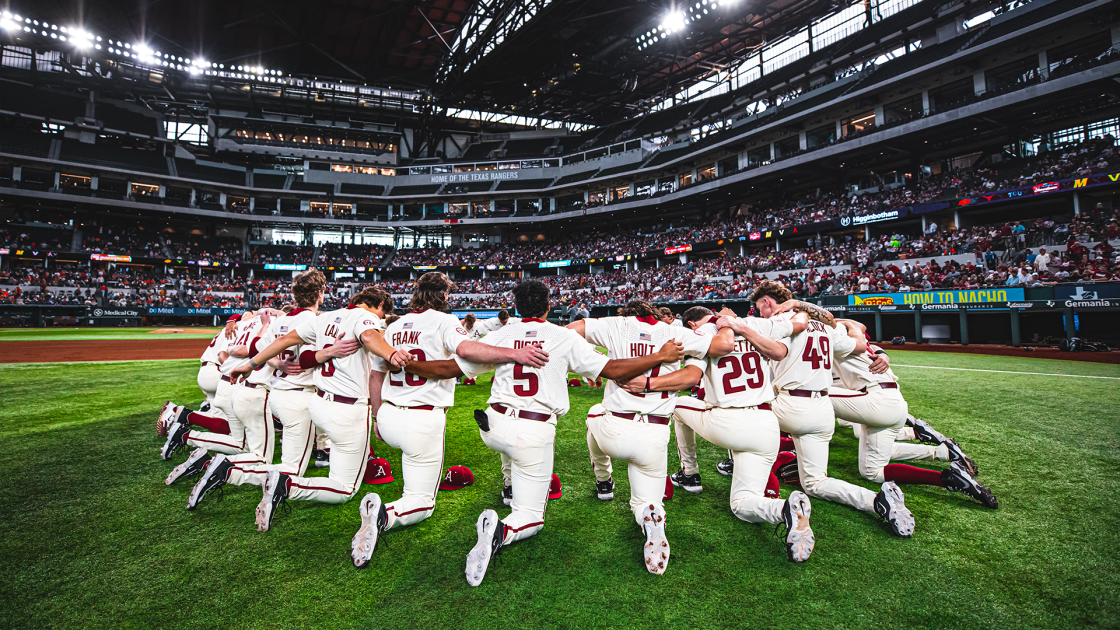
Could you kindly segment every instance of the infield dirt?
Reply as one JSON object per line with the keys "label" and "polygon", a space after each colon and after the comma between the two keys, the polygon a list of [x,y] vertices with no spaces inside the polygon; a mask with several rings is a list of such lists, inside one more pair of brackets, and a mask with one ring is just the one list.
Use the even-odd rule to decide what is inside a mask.
{"label": "infield dirt", "polygon": [[137,340],[94,340],[10,341],[0,342],[0,363],[109,361],[141,360],[198,359],[209,344],[209,338],[156,338]]}

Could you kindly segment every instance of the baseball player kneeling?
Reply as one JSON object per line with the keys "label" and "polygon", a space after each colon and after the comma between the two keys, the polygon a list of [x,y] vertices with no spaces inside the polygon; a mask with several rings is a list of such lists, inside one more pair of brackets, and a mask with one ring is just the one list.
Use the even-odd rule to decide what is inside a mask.
{"label": "baseball player kneeling", "polygon": [[517,310],[526,317],[487,335],[483,343],[511,350],[534,346],[548,353],[548,364],[542,368],[527,367],[519,364],[479,365],[457,356],[453,362],[413,362],[405,369],[434,378],[449,378],[459,374],[474,377],[491,370],[495,371],[487,409],[474,412],[483,442],[511,463],[512,512],[502,520],[494,510],[484,510],[476,522],[477,542],[467,556],[465,573],[469,585],[478,586],[484,578],[491,559],[506,545],[534,535],[542,529],[552,475],[557,418],[566,414],[570,406],[566,381],[569,371],[591,378],[602,377],[621,380],[632,378],[661,364],[680,360],[677,344],[669,340],[658,352],[632,359],[610,360],[574,332],[544,321],[549,309],[549,289],[541,281],[524,281],[513,289]]}
{"label": "baseball player kneeling", "polygon": [[[767,362],[752,344],[756,338],[781,339],[806,329],[807,315],[799,314],[793,320],[723,317],[718,320],[720,325],[736,332],[734,351],[718,360],[686,359],[684,368],[667,376],[653,377],[648,384],[648,391],[680,391],[700,385],[705,393],[703,400],[692,397],[679,398],[674,412],[675,430],[682,469],[669,477],[673,484],[693,493],[702,491],[696,447],[696,435],[730,451],[734,469],[730,500],[731,511],[740,519],[752,523],[784,524],[786,528],[785,542],[789,560],[796,562],[806,561],[815,547],[815,537],[809,522],[811,507],[809,497],[796,490],[785,500],[765,496],[767,481],[779,449],[779,424],[770,406],[775,396]],[[691,307],[682,316],[688,328],[717,335],[716,316],[705,307]],[[625,384],[627,391],[641,394],[647,386],[636,379]]]}
{"label": "baseball player kneeling", "polygon": [[[237,377],[251,372],[285,349],[298,344],[308,346],[300,355],[300,366],[314,370],[316,397],[309,400],[309,410],[313,424],[322,429],[331,440],[330,471],[327,478],[298,476],[270,469],[264,484],[263,497],[256,510],[256,523],[260,531],[269,530],[275,510],[286,500],[308,500],[329,503],[345,503],[356,493],[362,481],[368,457],[371,431],[369,398],[371,354],[388,359],[395,353],[381,335],[383,316],[394,308],[391,297],[381,289],[370,287],[353,296],[348,306],[305,321],[294,330],[275,341],[251,359],[250,364],[238,369]],[[360,341],[360,349],[348,354],[335,348],[347,339]]]}
{"label": "baseball player kneeling", "polygon": [[[647,538],[643,546],[646,568],[653,574],[664,574],[669,558],[669,547],[665,533],[665,512],[663,504],[667,482],[667,448],[670,436],[670,422],[678,398],[666,392],[629,393],[613,381],[607,381],[602,403],[591,407],[586,422],[588,443],[599,499],[613,499],[612,457],[627,460],[631,494],[630,505],[636,521]],[[609,357],[626,359],[655,354],[668,340],[682,343],[684,355],[700,358],[725,356],[735,347],[731,331],[714,336],[680,327],[672,327],[659,320],[659,311],[648,302],[637,300],[618,310],[621,316],[579,320],[567,325],[593,344],[607,348]],[[642,375],[648,379],[676,372],[679,367],[677,362],[659,364]]]}
{"label": "baseball player kneeling", "polygon": [[[371,402],[377,420],[376,429],[379,438],[402,451],[403,496],[396,501],[385,505],[377,493],[367,494],[360,504],[362,523],[352,542],[352,559],[357,568],[368,566],[380,534],[392,528],[410,525],[425,520],[434,510],[437,490],[443,475],[444,443],[447,409],[454,405],[455,375],[431,378],[399,369],[389,372],[388,361],[375,361],[371,378]],[[449,294],[456,287],[442,272],[428,272],[419,278],[409,305],[411,311],[389,325],[384,335],[396,349],[395,356],[407,357],[402,363],[406,366],[413,361],[449,361],[455,354],[472,363],[497,364],[516,362],[526,367],[541,368],[548,362],[547,353],[533,345],[515,349],[500,348],[470,340],[457,318],[448,313]]]}

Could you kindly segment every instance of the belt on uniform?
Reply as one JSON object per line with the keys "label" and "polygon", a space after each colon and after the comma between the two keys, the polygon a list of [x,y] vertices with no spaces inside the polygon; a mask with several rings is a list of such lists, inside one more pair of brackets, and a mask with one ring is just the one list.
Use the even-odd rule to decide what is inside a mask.
{"label": "belt on uniform", "polygon": [[406,406],[398,405],[386,402],[386,403],[390,405],[401,409],[422,410],[434,410],[437,408],[432,405]]}
{"label": "belt on uniform", "polygon": [[493,403],[489,406],[500,414],[505,415],[511,410],[516,412],[514,415],[519,418],[543,422],[547,422],[552,419],[552,415],[548,414],[523,410],[517,410],[497,403]]}
{"label": "belt on uniform", "polygon": [[763,403],[756,406],[754,408],[762,410],[770,410],[772,409],[771,404],[767,402],[768,403]]}
{"label": "belt on uniform", "polygon": [[251,383],[246,381],[242,384],[246,387],[252,389],[263,386],[263,384],[261,384]]}
{"label": "belt on uniform", "polygon": [[326,392],[322,390],[319,390],[315,393],[320,397],[326,400],[350,405],[359,404],[364,404],[363,399],[331,394],[330,392]]}
{"label": "belt on uniform", "polygon": [[213,365],[216,367],[221,367],[218,363],[210,361],[203,361],[202,364],[203,366],[208,365]]}
{"label": "belt on uniform", "polygon": [[226,375],[222,375],[221,378],[222,381],[228,382],[232,383],[230,376]]}
{"label": "belt on uniform", "polygon": [[671,417],[636,413],[626,413],[608,412],[615,416],[630,420],[635,420],[642,416],[646,417],[648,423],[666,425],[670,424]]}
{"label": "belt on uniform", "polygon": [[[898,389],[899,387],[897,383],[891,382],[881,382],[883,383],[872,384],[872,387],[876,385],[882,389]],[[868,386],[864,387],[858,391],[864,392],[868,391],[867,390]]]}
{"label": "belt on uniform", "polygon": [[790,395],[796,397],[801,397],[812,398],[816,396],[823,397],[828,397],[828,391],[826,390],[819,391],[796,389],[794,390],[783,390]]}

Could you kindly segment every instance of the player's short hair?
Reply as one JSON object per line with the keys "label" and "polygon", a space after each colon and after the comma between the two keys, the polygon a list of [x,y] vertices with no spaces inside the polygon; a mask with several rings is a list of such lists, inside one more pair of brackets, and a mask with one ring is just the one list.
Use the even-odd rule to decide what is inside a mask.
{"label": "player's short hair", "polygon": [[399,319],[400,319],[400,316],[395,314],[387,314],[384,320],[385,327],[386,326],[390,325]]}
{"label": "player's short hair", "polygon": [[642,300],[633,300],[626,305],[618,309],[618,315],[625,317],[633,316],[636,317],[653,317],[658,320],[660,315],[658,308],[646,301]]}
{"label": "player's short hair", "polygon": [[498,314],[498,318],[500,322],[505,323],[509,319],[510,315],[507,309],[502,309]]}
{"label": "player's short hair", "polygon": [[279,310],[284,313],[288,313],[296,308],[295,304],[289,303],[284,303]]}
{"label": "player's short hair", "polygon": [[472,313],[468,313],[463,319],[463,323],[467,329],[473,329],[473,326],[476,321],[476,316]]}
{"label": "player's short hair", "polygon": [[659,318],[665,318],[674,319],[675,317],[671,310],[666,307],[661,307],[657,310],[659,310]]}
{"label": "player's short hair", "polygon": [[414,311],[432,310],[449,311],[449,293],[457,287],[443,272],[431,271],[422,275],[418,280],[409,304],[409,308]]}
{"label": "player's short hair", "polygon": [[367,287],[350,298],[349,303],[353,305],[365,305],[374,308],[383,307],[383,312],[387,314],[392,312],[395,308],[394,300],[388,293],[377,287]]}
{"label": "player's short hair", "polygon": [[768,296],[772,298],[780,304],[793,298],[791,291],[780,281],[772,280],[763,280],[757,288],[751,293],[750,300],[755,303],[762,298]]}
{"label": "player's short hair", "polygon": [[685,323],[700,321],[706,317],[714,315],[713,311],[703,306],[692,306],[683,313],[682,318]]}
{"label": "player's short hair", "polygon": [[520,283],[512,290],[517,310],[522,316],[531,317],[544,317],[550,309],[549,300],[549,289],[543,282],[536,280],[528,280]]}
{"label": "player's short hair", "polygon": [[320,294],[325,290],[326,278],[322,272],[314,267],[300,273],[293,279],[292,288],[292,293],[297,305],[302,308],[312,307],[316,305]]}

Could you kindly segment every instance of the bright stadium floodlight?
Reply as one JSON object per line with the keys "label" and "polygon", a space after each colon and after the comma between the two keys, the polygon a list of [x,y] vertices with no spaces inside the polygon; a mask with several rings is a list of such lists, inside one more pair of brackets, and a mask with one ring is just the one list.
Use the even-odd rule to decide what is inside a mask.
{"label": "bright stadium floodlight", "polygon": [[71,29],[70,36],[71,41],[75,47],[82,50],[91,48],[94,44],[94,39],[93,35],[83,29],[76,28]]}
{"label": "bright stadium floodlight", "polygon": [[665,16],[662,24],[664,27],[665,32],[669,34],[682,31],[686,28],[687,21],[682,12],[672,12]]}
{"label": "bright stadium floodlight", "polygon": [[0,16],[0,29],[11,31],[19,30],[20,26],[17,22],[21,20],[18,15],[13,16],[10,12],[4,11]]}

